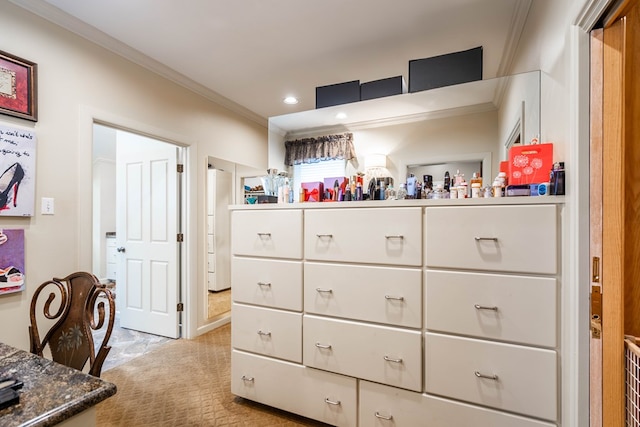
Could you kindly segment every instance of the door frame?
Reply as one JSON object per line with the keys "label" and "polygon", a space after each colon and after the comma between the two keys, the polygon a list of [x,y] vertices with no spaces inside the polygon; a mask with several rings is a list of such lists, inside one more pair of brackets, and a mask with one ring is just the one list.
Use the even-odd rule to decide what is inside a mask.
{"label": "door frame", "polygon": [[[189,238],[189,236],[197,236],[197,209],[198,197],[192,194],[198,180],[196,163],[197,145],[191,141],[189,137],[175,133],[108,112],[81,105],[79,112],[78,129],[79,140],[87,142],[78,145],[78,176],[91,177],[93,173],[92,155],[93,125],[98,124],[128,132],[145,136],[182,147],[185,170],[181,182],[182,202],[178,213],[181,219],[181,225],[185,238],[180,259],[180,294],[185,307],[181,317],[181,338],[194,338],[197,334],[197,270],[197,237]],[[92,219],[93,215],[92,202],[92,179],[78,179],[77,189],[81,202],[77,204],[78,222],[78,243],[77,264],[81,270],[92,271]]]}

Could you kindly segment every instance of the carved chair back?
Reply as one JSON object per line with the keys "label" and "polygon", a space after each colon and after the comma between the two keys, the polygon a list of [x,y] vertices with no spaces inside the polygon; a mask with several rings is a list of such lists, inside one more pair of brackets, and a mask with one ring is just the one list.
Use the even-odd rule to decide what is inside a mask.
{"label": "carved chair back", "polygon": [[[113,328],[115,315],[115,303],[112,292],[92,274],[84,272],[76,272],[62,279],[54,278],[40,285],[32,298],[30,310],[30,320],[31,324],[29,328],[31,353],[43,356],[43,351],[48,344],[53,361],[82,371],[89,361],[89,374],[99,377],[105,359],[111,347],[107,345]],[[54,323],[41,340],[37,320],[38,316],[36,312],[43,305],[39,298],[46,289],[50,291],[42,309],[44,317]],[[99,331],[105,328],[104,335],[96,352],[94,340],[94,331]],[[109,305],[105,311],[105,303]]]}

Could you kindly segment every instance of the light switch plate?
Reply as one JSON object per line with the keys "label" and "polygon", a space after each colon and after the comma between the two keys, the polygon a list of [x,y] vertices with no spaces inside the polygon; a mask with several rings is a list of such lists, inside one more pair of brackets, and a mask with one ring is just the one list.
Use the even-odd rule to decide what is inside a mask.
{"label": "light switch plate", "polygon": [[41,200],[41,214],[46,215],[53,215],[54,213],[54,199],[52,198],[46,198],[44,196]]}

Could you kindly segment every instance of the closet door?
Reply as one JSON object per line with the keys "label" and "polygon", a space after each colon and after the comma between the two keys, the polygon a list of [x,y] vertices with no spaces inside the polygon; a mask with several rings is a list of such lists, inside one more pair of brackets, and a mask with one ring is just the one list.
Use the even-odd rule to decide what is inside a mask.
{"label": "closet door", "polygon": [[627,0],[605,20],[603,43],[603,113],[602,117],[603,153],[602,173],[604,180],[602,199],[602,354],[602,425],[607,426],[619,426],[625,423],[625,378],[624,333],[640,337],[640,197],[640,178],[638,168],[640,161],[640,54],[640,6],[637,0]]}

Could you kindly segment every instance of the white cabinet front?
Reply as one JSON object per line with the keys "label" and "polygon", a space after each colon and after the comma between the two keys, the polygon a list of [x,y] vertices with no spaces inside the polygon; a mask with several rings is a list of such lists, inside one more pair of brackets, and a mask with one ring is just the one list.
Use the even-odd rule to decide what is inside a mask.
{"label": "white cabinet front", "polygon": [[365,381],[359,381],[359,427],[383,427],[387,426],[404,427],[424,426],[429,427],[553,427],[553,424],[476,406],[378,384]]}
{"label": "white cabinet front", "polygon": [[541,274],[555,274],[557,270],[557,218],[555,205],[529,205],[520,206],[427,207],[425,215],[425,262],[427,267],[484,270]]}
{"label": "white cabinet front", "polygon": [[304,312],[407,327],[418,328],[422,327],[422,297],[421,270],[417,269],[365,266],[349,264],[334,264],[307,262],[304,268]]}
{"label": "white cabinet front", "polygon": [[290,261],[271,259],[247,258],[233,257],[232,262],[232,295],[233,301],[296,311],[302,311],[302,294],[303,266],[301,261]]}
{"label": "white cabinet front", "polygon": [[357,426],[357,379],[317,370],[299,365],[233,350],[231,366],[231,390],[233,394],[258,402],[285,410],[335,426],[353,427]]}
{"label": "white cabinet front", "polygon": [[232,304],[232,311],[233,318],[232,327],[232,346],[235,348],[301,363],[302,325],[301,313],[295,313],[238,304]]}
{"label": "white cabinet front", "polygon": [[303,319],[303,363],[308,366],[417,391],[422,391],[422,340],[420,332],[388,327],[305,315]]}
{"label": "white cabinet front", "polygon": [[557,317],[557,287],[555,278],[427,270],[425,276],[425,325],[428,330],[541,346],[553,348],[557,343],[556,321]]}
{"label": "white cabinet front", "polygon": [[388,265],[420,266],[422,261],[422,208],[400,208],[378,209],[372,208],[350,209],[327,209],[309,210],[305,211],[304,231],[304,251],[306,260],[390,264]]}
{"label": "white cabinet front", "polygon": [[302,231],[303,215],[301,210],[278,210],[266,211],[234,211],[232,218],[232,253],[236,255],[298,259],[302,259]]}
{"label": "white cabinet front", "polygon": [[425,334],[425,392],[430,393],[552,421],[557,420],[557,357],[555,351],[520,346],[430,333]]}

